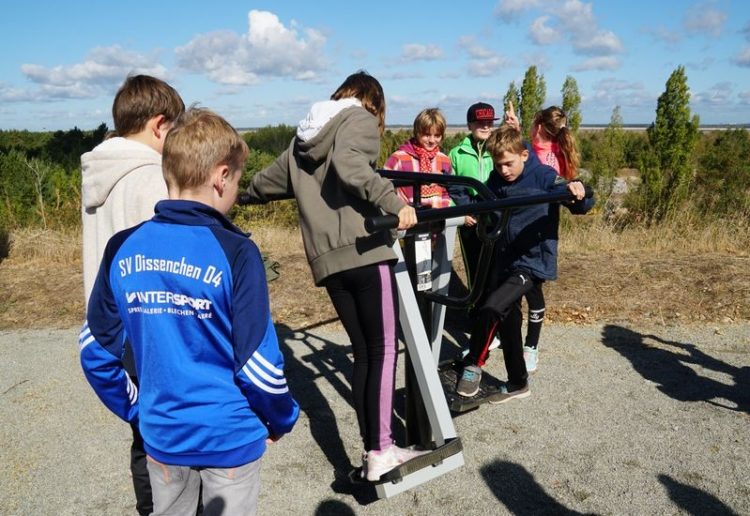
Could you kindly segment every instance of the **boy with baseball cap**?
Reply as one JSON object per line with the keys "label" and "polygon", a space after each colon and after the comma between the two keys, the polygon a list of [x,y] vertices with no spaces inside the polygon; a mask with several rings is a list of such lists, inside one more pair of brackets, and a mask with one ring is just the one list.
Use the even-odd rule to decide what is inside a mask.
{"label": "boy with baseball cap", "polygon": [[[458,176],[470,177],[486,183],[494,166],[492,156],[485,150],[485,144],[491,133],[496,120],[494,107],[488,103],[478,102],[469,107],[467,111],[467,124],[470,134],[462,140],[460,144],[450,150],[449,155],[454,173]],[[476,220],[471,217],[467,217],[467,223],[459,229],[459,238],[466,271],[468,284],[472,285],[474,281],[481,243],[476,234],[475,228]],[[465,204],[472,201],[477,193],[474,189],[462,189],[458,191],[468,193],[468,198],[460,198],[454,197],[455,204]],[[451,188],[451,194],[456,193]]]}

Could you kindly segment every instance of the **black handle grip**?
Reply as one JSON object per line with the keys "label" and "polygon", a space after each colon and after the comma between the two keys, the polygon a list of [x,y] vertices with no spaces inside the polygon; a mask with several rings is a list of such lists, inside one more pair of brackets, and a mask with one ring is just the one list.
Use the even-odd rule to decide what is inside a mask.
{"label": "black handle grip", "polygon": [[247,192],[242,192],[238,194],[236,202],[239,205],[245,205],[252,204],[251,197]]}
{"label": "black handle grip", "polygon": [[369,233],[373,233],[384,230],[394,229],[398,227],[399,219],[397,215],[381,215],[379,216],[367,217],[364,222],[365,228]]}

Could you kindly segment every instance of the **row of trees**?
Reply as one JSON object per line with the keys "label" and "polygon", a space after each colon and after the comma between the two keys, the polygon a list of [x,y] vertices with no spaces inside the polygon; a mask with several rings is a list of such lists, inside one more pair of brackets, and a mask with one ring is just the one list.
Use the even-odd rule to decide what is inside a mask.
{"label": "row of trees", "polygon": [[[684,68],[679,66],[668,79],[664,93],[658,99],[655,121],[646,132],[624,130],[619,106],[614,107],[608,127],[602,131],[580,131],[580,97],[575,79],[567,76],[561,90],[564,109],[568,116],[570,127],[576,132],[582,158],[582,167],[591,173],[590,181],[602,201],[609,196],[613,178],[623,168],[635,169],[640,172],[641,184],[625,201],[632,219],[656,223],[688,202],[706,218],[738,214],[750,216],[750,137],[744,129],[700,133],[698,117],[691,114],[689,107],[689,90]],[[8,228],[34,226],[55,228],[76,226],[80,219],[80,155],[102,141],[108,129],[105,124],[92,131],[73,130],[50,133],[34,133],[26,131],[0,131],[0,224]],[[245,185],[254,173],[272,162],[288,145],[294,134],[294,128],[280,125],[246,133],[245,138],[251,149],[243,181]],[[527,71],[520,89],[512,82],[504,98],[506,106],[512,101],[525,133],[529,133],[534,114],[544,105],[547,90],[544,78],[533,65]],[[260,217],[275,223],[295,223],[294,205],[289,204],[238,210],[238,217]],[[409,131],[386,131],[383,137],[379,165],[410,136]],[[458,144],[465,134],[459,133],[446,138],[441,147],[446,150]]]}

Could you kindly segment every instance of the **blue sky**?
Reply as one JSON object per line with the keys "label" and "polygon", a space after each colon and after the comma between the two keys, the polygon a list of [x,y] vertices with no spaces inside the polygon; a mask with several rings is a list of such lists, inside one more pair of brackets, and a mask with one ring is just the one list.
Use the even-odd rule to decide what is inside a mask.
{"label": "blue sky", "polygon": [[625,123],[650,123],[654,120],[656,103],[671,72],[684,64],[692,96],[691,108],[705,124],[750,122],[750,3],[746,0],[627,0],[497,0],[486,2],[418,2],[382,0],[365,4],[320,0],[303,2],[275,1],[141,1],[117,2],[5,0],[0,21],[0,129],[56,130],[73,128],[92,129],[103,121],[112,127],[110,111],[113,95],[128,73],[148,73],[174,84],[188,104],[197,102],[222,114],[237,128],[298,123],[311,103],[328,97],[349,73],[364,68],[382,82],[388,102],[387,124],[410,124],[421,108],[438,106],[451,124],[464,124],[467,106],[479,99],[499,106],[511,80],[519,86],[528,67],[535,64],[547,83],[546,105],[561,103],[560,88],[568,74],[576,79],[582,98],[583,124],[607,123],[615,106],[619,105]]}

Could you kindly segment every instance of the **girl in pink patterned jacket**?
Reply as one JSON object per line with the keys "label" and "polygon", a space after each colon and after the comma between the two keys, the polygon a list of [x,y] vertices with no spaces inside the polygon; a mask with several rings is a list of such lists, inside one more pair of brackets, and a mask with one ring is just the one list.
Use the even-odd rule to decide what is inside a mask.
{"label": "girl in pink patterned jacket", "polygon": [[[414,120],[412,137],[388,158],[384,166],[385,169],[397,171],[452,174],[451,162],[449,157],[440,151],[440,145],[445,134],[446,122],[441,112],[436,108],[429,108],[421,111]],[[447,207],[451,205],[451,200],[446,188],[436,184],[424,184],[421,188],[421,204],[434,208]],[[397,189],[399,196],[409,204],[413,206],[413,186],[404,186]]]}

